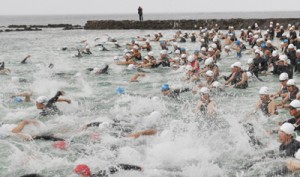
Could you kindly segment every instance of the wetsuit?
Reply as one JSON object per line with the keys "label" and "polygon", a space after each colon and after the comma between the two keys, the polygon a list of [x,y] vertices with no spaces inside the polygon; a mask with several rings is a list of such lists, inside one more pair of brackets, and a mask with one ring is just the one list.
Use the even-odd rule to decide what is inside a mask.
{"label": "wetsuit", "polygon": [[248,87],[248,81],[245,81],[245,83],[240,85],[236,85],[238,83],[242,80],[242,74],[245,72],[243,71],[240,72],[236,75],[234,79],[231,83],[231,85],[235,85],[235,88],[237,88],[244,89]]}
{"label": "wetsuit", "polygon": [[290,58],[291,64],[292,66],[296,66],[296,60],[297,56],[296,55],[296,51],[294,50],[290,51],[287,51],[287,56],[289,60]]}
{"label": "wetsuit", "polygon": [[186,92],[190,90],[189,88],[184,88],[186,89],[177,89],[171,90],[169,95],[168,96],[172,98],[179,98],[180,94],[181,93]]}
{"label": "wetsuit", "polygon": [[297,37],[296,31],[291,31],[290,34],[290,38],[292,39],[296,39]]}
{"label": "wetsuit", "polygon": [[164,57],[166,58],[162,58],[162,62],[161,63],[163,67],[170,67],[170,64],[169,57]]}
{"label": "wetsuit", "polygon": [[270,115],[268,108],[269,105],[271,101],[270,99],[269,101],[265,103],[263,102],[261,103],[260,108],[263,113],[268,116]]}
{"label": "wetsuit", "polygon": [[191,37],[191,42],[196,42],[196,38],[193,34]]}
{"label": "wetsuit", "polygon": [[300,150],[300,142],[299,142],[294,139],[292,139],[291,143],[287,145],[281,144],[279,148],[280,151],[285,151],[285,154],[282,156],[290,157],[294,157],[294,155],[298,150],[299,148]]}
{"label": "wetsuit", "polygon": [[290,102],[296,99],[298,92],[299,94],[299,89],[300,88],[296,87],[296,90],[291,93],[291,92],[288,93],[289,97],[289,100]]}
{"label": "wetsuit", "polygon": [[21,177],[44,177],[42,175],[36,174],[29,174],[20,176]]}
{"label": "wetsuit", "polygon": [[300,71],[300,58],[296,58],[295,61],[296,64],[295,67],[294,71],[299,73]]}
{"label": "wetsuit", "polygon": [[290,65],[274,65],[274,67],[273,74],[276,75],[280,75],[280,74],[285,72],[288,73],[289,79],[292,79],[293,77],[293,67]]}
{"label": "wetsuit", "polygon": [[48,135],[44,135],[40,136],[37,136],[33,137],[33,139],[38,140],[53,141],[64,141],[64,139],[55,137]]}
{"label": "wetsuit", "polygon": [[117,166],[113,166],[108,168],[108,170],[102,170],[95,174],[92,174],[91,177],[107,177],[111,174],[115,174],[117,172],[121,170],[131,170],[142,171],[142,168],[138,166],[125,164],[118,164]]}
{"label": "wetsuit", "polygon": [[62,94],[62,92],[58,91],[55,96],[48,101],[45,107],[40,114],[42,116],[53,115],[58,114],[62,114],[62,113],[57,107],[55,104],[59,98]]}

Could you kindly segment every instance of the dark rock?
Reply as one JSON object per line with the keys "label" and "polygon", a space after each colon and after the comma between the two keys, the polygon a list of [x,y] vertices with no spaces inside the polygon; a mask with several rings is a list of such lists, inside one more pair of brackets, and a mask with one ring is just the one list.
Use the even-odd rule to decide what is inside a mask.
{"label": "dark rock", "polygon": [[198,27],[208,28],[212,28],[216,24],[220,25],[220,29],[228,29],[228,26],[234,26],[236,29],[247,28],[255,23],[257,23],[262,29],[266,29],[269,25],[269,21],[273,21],[274,25],[277,23],[280,23],[280,25],[286,26],[289,24],[296,25],[294,26],[298,27],[300,23],[300,19],[292,18],[282,19],[284,18],[278,19],[271,19],[273,18],[265,19],[242,19],[236,18],[238,19],[210,19],[206,20],[200,19],[202,20],[155,20],[141,21],[143,22],[130,20],[117,21],[111,20],[91,21],[87,21],[83,29],[91,30],[98,29],[147,29],[151,30],[156,29],[180,29],[195,30],[200,28]]}

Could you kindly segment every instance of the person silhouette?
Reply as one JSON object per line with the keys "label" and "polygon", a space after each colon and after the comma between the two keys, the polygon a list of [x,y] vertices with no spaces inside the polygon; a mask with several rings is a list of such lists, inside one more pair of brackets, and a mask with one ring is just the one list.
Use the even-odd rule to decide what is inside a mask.
{"label": "person silhouette", "polygon": [[141,21],[143,21],[143,10],[141,6],[140,5],[138,9],[139,19]]}

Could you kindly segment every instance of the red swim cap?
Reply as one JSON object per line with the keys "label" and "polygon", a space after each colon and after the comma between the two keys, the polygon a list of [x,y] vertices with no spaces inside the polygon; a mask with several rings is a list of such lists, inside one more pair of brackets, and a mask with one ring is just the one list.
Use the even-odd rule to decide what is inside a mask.
{"label": "red swim cap", "polygon": [[91,174],[90,169],[87,165],[83,164],[79,164],[79,166],[78,164],[74,170],[75,173],[83,175],[90,176]]}
{"label": "red swim cap", "polygon": [[56,148],[63,150],[66,150],[68,147],[68,143],[65,141],[56,141],[55,143],[54,141],[53,147]]}

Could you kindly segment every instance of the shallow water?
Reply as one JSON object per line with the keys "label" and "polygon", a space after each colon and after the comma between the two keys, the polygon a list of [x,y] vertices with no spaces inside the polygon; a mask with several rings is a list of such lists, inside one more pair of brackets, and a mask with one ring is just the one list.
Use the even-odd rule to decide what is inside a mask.
{"label": "shallow water", "polygon": [[[259,98],[258,91],[261,86],[270,86],[275,93],[279,87],[277,76],[261,77],[265,82],[251,82],[247,90],[224,89],[227,94],[212,97],[217,102],[219,115],[213,119],[197,115],[192,112],[198,97],[189,93],[182,94],[182,101],[178,102],[162,96],[160,90],[161,84],[168,82],[172,88],[181,87],[188,87],[193,84],[181,81],[183,73],[172,69],[162,68],[147,70],[146,77],[140,79],[139,83],[129,83],[132,72],[125,70],[126,66],[119,66],[114,63],[113,56],[122,54],[125,47],[118,49],[113,48],[111,44],[105,44],[112,51],[104,52],[97,47],[90,47],[93,54],[79,59],[73,56],[77,53],[74,49],[61,52],[60,47],[76,48],[80,41],[87,39],[93,46],[95,37],[101,37],[100,41],[105,39],[104,34],[108,34],[118,39],[120,45],[124,46],[133,37],[149,33],[153,34],[158,31],[135,30],[63,31],[59,29],[46,29],[40,32],[32,32],[2,33],[0,47],[1,52],[0,61],[6,61],[6,67],[13,69],[10,75],[0,75],[1,85],[0,121],[6,123],[15,123],[25,118],[34,118],[39,114],[32,103],[16,103],[9,97],[17,92],[29,90],[33,92],[33,100],[40,95],[51,97],[59,90],[63,90],[67,93],[64,97],[73,100],[71,105],[57,103],[58,107],[63,111],[64,115],[40,119],[47,127],[49,132],[66,139],[71,142],[69,150],[65,151],[53,148],[51,142],[45,142],[37,140],[33,142],[26,142],[13,137],[0,140],[0,176],[17,176],[28,173],[39,173],[48,176],[74,176],[73,170],[76,165],[82,163],[88,164],[94,173],[113,164],[126,163],[143,166],[144,172],[121,172],[114,176],[147,176],[151,177],[170,176],[259,176],[277,167],[277,160],[270,159],[258,160],[266,150],[278,150],[277,135],[270,135],[265,131],[270,128],[277,129],[276,122],[289,118],[286,111],[281,111],[279,116],[267,118],[259,114],[255,116],[249,116],[249,112],[253,111]],[[91,128],[86,131],[79,131],[82,125],[96,120],[105,121],[112,121],[112,119],[118,120],[125,124],[133,125],[133,131],[156,128],[160,131],[159,135],[136,139],[124,138],[117,138],[109,135],[111,130],[104,127],[98,128]],[[264,145],[262,148],[252,147],[242,122],[246,120],[254,125],[255,133]],[[222,59],[219,63],[222,73],[228,74],[230,70],[230,65],[237,60],[234,54],[227,56],[222,52]],[[87,73],[85,68],[102,66],[109,63],[108,75],[95,75]],[[198,44],[188,42],[180,45],[192,51],[199,48]],[[12,77],[28,78],[29,83],[17,83],[12,81]],[[119,86],[124,86],[127,94],[122,96],[118,95],[115,90]],[[32,56],[27,65],[21,65],[20,61],[28,54]],[[248,58],[253,56],[246,51],[240,60],[245,65]],[[154,53],[158,56],[160,50],[158,43],[152,42]],[[162,32],[169,39],[176,31],[168,30],[162,30]],[[161,117],[149,116],[154,110],[161,113]],[[259,161],[249,169],[247,163]],[[82,73],[82,77],[78,78],[73,77],[78,72]],[[53,70],[46,67],[51,63],[55,64]],[[62,77],[53,75],[56,73],[67,73]],[[100,140],[94,138],[100,133]],[[160,99],[151,99],[154,95]],[[279,40],[274,42],[279,45]]]}

